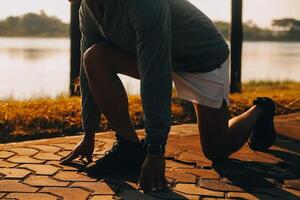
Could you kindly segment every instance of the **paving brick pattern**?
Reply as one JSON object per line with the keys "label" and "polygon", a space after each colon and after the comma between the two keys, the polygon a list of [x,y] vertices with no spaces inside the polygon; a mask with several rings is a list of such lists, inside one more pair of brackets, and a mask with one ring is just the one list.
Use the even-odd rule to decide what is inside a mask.
{"label": "paving brick pattern", "polygon": [[[182,125],[172,127],[166,151],[166,176],[172,187],[168,190],[154,193],[144,194],[137,185],[137,177],[125,176],[103,176],[99,178],[88,177],[84,171],[84,164],[78,160],[67,166],[59,164],[58,160],[69,153],[80,140],[81,136],[68,137],[0,145],[0,199],[41,200],[63,199],[68,200],[110,200],[114,199],[125,200],[152,200],[167,199],[171,200],[222,199],[300,199],[300,113],[276,117],[276,128],[279,134],[278,140],[272,148],[265,152],[254,152],[246,145],[238,152],[234,153],[227,162],[214,164],[203,156],[200,144],[196,125]],[[101,157],[114,143],[114,135],[109,132],[96,135],[96,141],[95,158]],[[143,136],[143,131],[139,131],[139,136]]]}

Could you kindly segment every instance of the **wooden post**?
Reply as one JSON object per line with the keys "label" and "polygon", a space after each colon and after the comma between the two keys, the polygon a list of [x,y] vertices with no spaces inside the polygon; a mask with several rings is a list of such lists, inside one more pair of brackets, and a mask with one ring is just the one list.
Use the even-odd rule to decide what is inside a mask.
{"label": "wooden post", "polygon": [[80,3],[72,3],[71,6],[71,14],[70,35],[71,44],[70,67],[70,81],[69,85],[70,95],[72,96],[77,95],[80,93],[78,91],[74,91],[76,90],[75,83],[76,79],[79,77],[80,69],[81,56],[80,49],[80,40],[81,36],[79,28],[79,13]]}
{"label": "wooden post", "polygon": [[231,13],[232,11],[231,30],[231,82],[231,93],[237,93],[241,92],[241,77],[242,55],[242,51],[243,35],[243,31],[242,14],[243,0],[232,0],[232,8]]}

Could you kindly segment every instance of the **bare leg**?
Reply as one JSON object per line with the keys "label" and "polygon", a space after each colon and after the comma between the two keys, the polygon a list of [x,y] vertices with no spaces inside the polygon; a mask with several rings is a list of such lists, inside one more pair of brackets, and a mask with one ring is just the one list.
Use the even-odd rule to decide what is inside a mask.
{"label": "bare leg", "polygon": [[254,106],[244,113],[243,114],[232,119],[228,123],[228,109],[226,104],[224,100],[222,107],[218,109],[211,108],[197,104],[193,104],[195,109],[198,121],[198,125],[200,136],[201,143],[205,156],[213,161],[217,161],[222,160],[226,158],[232,153],[240,149],[246,142],[250,135],[250,134],[254,127],[258,116],[262,113],[262,109],[260,107]]}
{"label": "bare leg", "polygon": [[249,110],[242,114],[229,120],[229,133],[230,137],[231,151],[234,152],[240,149],[247,141],[250,135],[250,134],[253,130],[255,125],[258,118],[262,113],[263,112],[262,108],[255,105],[255,106],[251,107]]}
{"label": "bare leg", "polygon": [[124,139],[137,143],[139,140],[130,119],[128,108],[128,98],[123,85],[116,73],[120,73],[131,76],[135,78],[139,78],[136,63],[136,62],[134,57],[112,46],[105,44],[97,44],[90,48],[84,55],[85,69],[87,73],[91,91],[95,99],[97,105],[103,112],[103,113],[114,128],[120,135]]}

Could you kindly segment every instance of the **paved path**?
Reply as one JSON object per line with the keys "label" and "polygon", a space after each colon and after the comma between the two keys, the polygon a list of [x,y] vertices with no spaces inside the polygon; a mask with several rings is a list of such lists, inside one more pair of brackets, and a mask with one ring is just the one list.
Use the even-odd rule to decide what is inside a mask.
{"label": "paved path", "polygon": [[[81,137],[68,137],[2,145],[0,145],[0,199],[35,199],[50,200],[54,199],[77,200],[83,200],[87,199],[98,200],[123,199],[128,200],[143,200],[168,199],[172,200],[185,199],[300,199],[300,113],[276,117],[276,127],[280,135],[276,145],[266,152],[252,152],[246,144],[239,152],[231,156],[231,160],[225,165],[212,167],[212,163],[206,159],[199,150],[200,146],[195,125],[182,125],[173,127],[167,147],[167,164],[166,175],[173,184],[173,191],[143,195],[136,185],[136,177],[103,177],[96,179],[88,177],[83,171],[84,167],[79,161],[70,166],[62,166],[57,161],[72,150]],[[113,144],[114,140],[111,133],[97,135],[95,158],[101,157],[104,153]]]}

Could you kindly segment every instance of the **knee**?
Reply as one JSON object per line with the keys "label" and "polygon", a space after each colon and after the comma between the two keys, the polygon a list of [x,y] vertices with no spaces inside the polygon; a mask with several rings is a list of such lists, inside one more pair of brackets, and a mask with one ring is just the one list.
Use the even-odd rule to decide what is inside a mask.
{"label": "knee", "polygon": [[88,75],[91,75],[95,73],[100,70],[107,68],[108,62],[108,57],[110,49],[109,45],[104,43],[100,43],[102,44],[96,44],[91,47],[84,52],[83,57],[83,64],[85,70]]}
{"label": "knee", "polygon": [[212,161],[213,162],[220,162],[225,161],[228,157],[229,156],[228,151],[218,148],[203,148],[203,152],[206,158]]}

